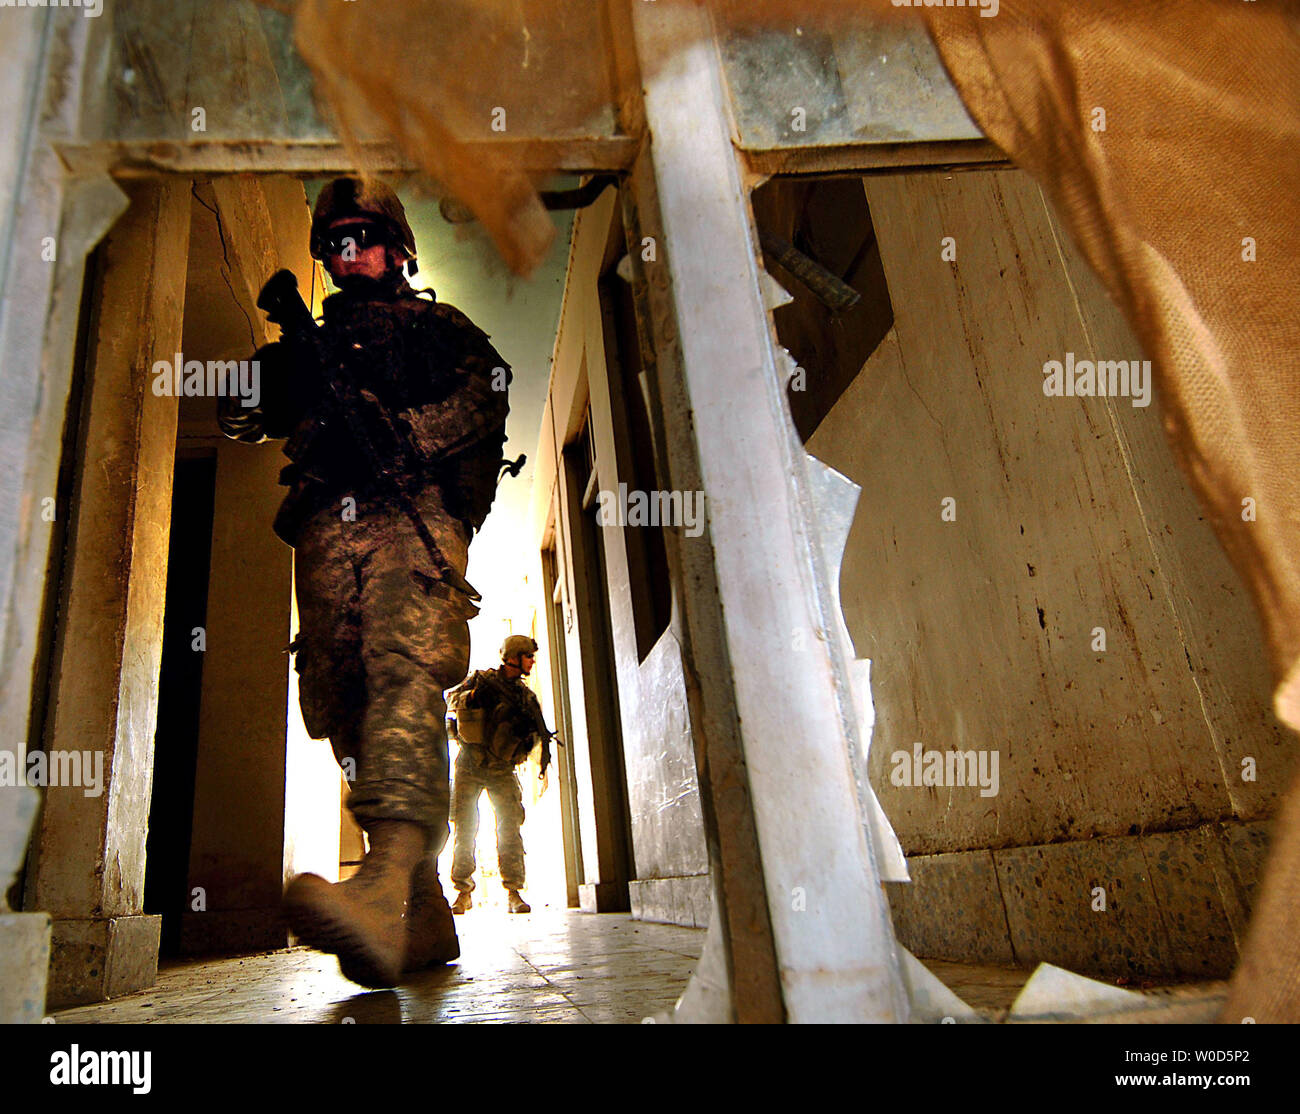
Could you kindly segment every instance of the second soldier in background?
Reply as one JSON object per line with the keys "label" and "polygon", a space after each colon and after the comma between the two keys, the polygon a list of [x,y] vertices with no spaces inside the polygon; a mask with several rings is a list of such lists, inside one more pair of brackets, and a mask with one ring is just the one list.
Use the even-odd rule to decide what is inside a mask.
{"label": "second soldier in background", "polygon": [[451,694],[449,727],[459,745],[452,790],[451,813],[455,831],[455,846],[451,880],[459,894],[451,910],[460,914],[472,907],[479,797],[486,790],[495,813],[498,863],[511,914],[532,911],[519,892],[525,887],[524,849],[520,830],[525,814],[515,767],[525,762],[536,743],[542,744],[541,773],[544,778],[549,761],[549,731],[536,696],[521,680],[533,669],[538,644],[530,637],[512,634],[501,647],[502,664],[497,670],[477,671]]}

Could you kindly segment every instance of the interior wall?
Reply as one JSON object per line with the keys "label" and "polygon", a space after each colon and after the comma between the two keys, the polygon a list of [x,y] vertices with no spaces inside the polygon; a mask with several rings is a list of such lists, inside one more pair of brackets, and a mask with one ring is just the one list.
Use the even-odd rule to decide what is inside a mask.
{"label": "interior wall", "polygon": [[[289,834],[287,804],[301,789],[287,778],[286,736],[289,663],[291,552],[268,528],[284,492],[277,484],[278,462],[271,446],[248,446],[230,442],[218,448],[213,537],[189,875],[190,891],[201,890],[203,901],[184,916],[182,951],[200,954],[284,946],[288,939],[278,913],[283,884],[283,859]],[[337,779],[332,807],[325,806],[319,817],[337,822]]]}
{"label": "interior wall", "polygon": [[[710,903],[707,857],[676,617],[642,661],[638,653],[626,532],[637,528],[606,525],[600,531],[604,554],[635,871],[628,885],[632,914],[639,919],[698,926],[707,925]],[[555,464],[569,433],[573,412],[583,403],[589,403],[599,490],[616,492],[621,481],[635,488],[635,479],[620,473],[611,376],[598,284],[605,263],[612,222],[621,222],[617,194],[610,189],[577,220],[545,422],[537,455],[539,464],[533,497],[533,519],[538,550],[557,483],[564,485],[564,471]],[[584,857],[599,870],[598,852],[590,849],[592,836],[601,837],[594,822],[593,795],[605,789],[591,780],[589,763],[580,762],[579,806]],[[583,734],[581,682],[573,675],[579,647],[569,647],[571,695],[577,734]],[[559,530],[572,537],[573,500],[561,488]],[[571,585],[576,574],[569,546],[560,546],[561,578]],[[567,624],[574,600],[571,588],[565,591],[562,602]]]}
{"label": "interior wall", "polygon": [[145,912],[162,916],[160,954],[169,955],[179,952],[181,921],[192,902],[189,886],[189,863],[204,653],[196,651],[195,634],[206,622],[216,465],[216,454],[178,450],[174,474],[158,711],[154,747],[154,765],[146,850]]}
{"label": "interior wall", "polygon": [[[291,697],[289,643],[292,637],[292,552],[270,528],[285,491],[277,479],[285,462],[279,441],[250,445],[227,440],[216,427],[214,399],[186,399],[184,437],[187,446],[206,445],[216,454],[216,476],[188,884],[191,900],[182,918],[181,951],[191,954],[234,953],[284,946],[289,940],[278,911],[286,875],[306,869],[337,879],[341,781],[328,743],[308,740]],[[302,183],[283,176],[223,179],[197,187],[192,210],[195,250],[188,278],[192,311],[185,320],[184,355],[188,361],[251,359],[254,346],[273,338],[254,302],[262,284],[280,266],[294,271],[304,294],[322,287],[308,253],[308,209]]]}
{"label": "interior wall", "polygon": [[[1078,359],[1140,360],[1140,347],[1057,226],[1039,189],[1019,171],[885,176],[864,181],[895,311],[895,326],[809,442],[809,449],[864,488],[841,576],[845,616],[859,655],[871,658],[876,720],[870,763],[873,784],[908,854],[914,883],[890,888],[901,942],[928,957],[1023,963],[1045,960],[1100,974],[1226,975],[1235,958],[1271,812],[1296,748],[1271,719],[1267,668],[1255,616],[1164,444],[1157,405],[1135,407],[1130,398],[1047,397],[1043,391],[1045,361]],[[986,752],[999,758],[996,796],[974,785],[912,785],[917,744],[925,750]],[[1256,760],[1258,780],[1243,779],[1244,759]]]}

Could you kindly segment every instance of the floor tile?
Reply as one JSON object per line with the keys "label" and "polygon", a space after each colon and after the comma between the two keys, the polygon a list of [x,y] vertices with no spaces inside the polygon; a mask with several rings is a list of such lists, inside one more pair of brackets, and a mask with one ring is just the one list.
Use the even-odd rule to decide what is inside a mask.
{"label": "floor tile", "polygon": [[594,915],[552,909],[516,918],[488,910],[456,919],[462,954],[457,963],[418,974],[397,990],[367,992],[342,977],[335,959],[303,947],[249,956],[165,964],[154,988],[119,1000],[55,1012],[55,1022],[158,1024],[178,1022],[280,1024],[590,1023],[634,1021],[671,1005],[684,990],[704,940],[704,931],[635,922],[625,914]]}

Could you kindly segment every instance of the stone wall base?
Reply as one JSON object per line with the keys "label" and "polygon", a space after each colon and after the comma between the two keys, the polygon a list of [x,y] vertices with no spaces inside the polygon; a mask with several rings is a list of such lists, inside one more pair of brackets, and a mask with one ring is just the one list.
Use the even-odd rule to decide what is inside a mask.
{"label": "stone wall base", "polygon": [[1096,977],[1227,978],[1237,962],[1268,841],[1266,823],[1232,821],[1175,831],[1024,847],[908,857],[913,882],[886,885],[899,942],[921,958],[1030,967],[1043,961]]}
{"label": "stone wall base", "polygon": [[627,912],[629,907],[628,900],[628,891],[626,886],[615,882],[604,882],[592,884],[579,884],[579,906],[582,911],[595,913],[614,912]]}
{"label": "stone wall base", "polygon": [[704,928],[708,926],[711,908],[711,884],[709,874],[700,875],[640,880],[634,880],[629,883],[631,910],[634,919],[682,926]]}
{"label": "stone wall base", "polygon": [[54,1009],[97,1002],[126,995],[156,985],[162,917],[154,915],[133,915],[120,917],[89,919],[55,919],[53,929],[48,994],[49,1007]]}

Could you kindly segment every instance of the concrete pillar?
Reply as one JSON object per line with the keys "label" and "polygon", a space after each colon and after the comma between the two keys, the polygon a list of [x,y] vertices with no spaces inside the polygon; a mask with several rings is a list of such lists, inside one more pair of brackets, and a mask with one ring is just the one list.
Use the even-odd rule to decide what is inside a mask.
{"label": "concrete pillar", "polygon": [[838,624],[814,506],[814,475],[791,422],[759,281],[755,235],[730,133],[720,63],[705,11],[683,0],[633,5],[637,46],[647,78],[645,108],[651,141],[631,179],[632,225],[659,242],[658,262],[645,263],[633,252],[634,275],[647,284],[656,381],[665,437],[665,474],[674,490],[705,492],[707,529],[695,539],[670,531],[670,559],[683,604],[687,685],[715,897],[706,957],[677,1013],[696,1020],[906,1021],[908,1009],[889,918],[854,773],[862,754],[845,661],[834,634]]}
{"label": "concrete pillar", "polygon": [[[60,628],[52,661],[46,754],[81,756],[83,786],[49,786],[35,841],[34,868],[28,882],[28,907],[48,911],[55,917],[49,995],[52,1006],[97,1001],[151,986],[156,977],[160,919],[142,915],[146,840],[161,652],[178,400],[152,393],[154,361],[171,359],[180,346],[189,232],[189,185],[181,180],[138,184],[130,190],[132,206],[109,234],[104,253],[95,327],[88,352],[88,390],[72,504],[56,511],[71,516]],[[102,777],[99,785],[87,784],[86,766]]]}

